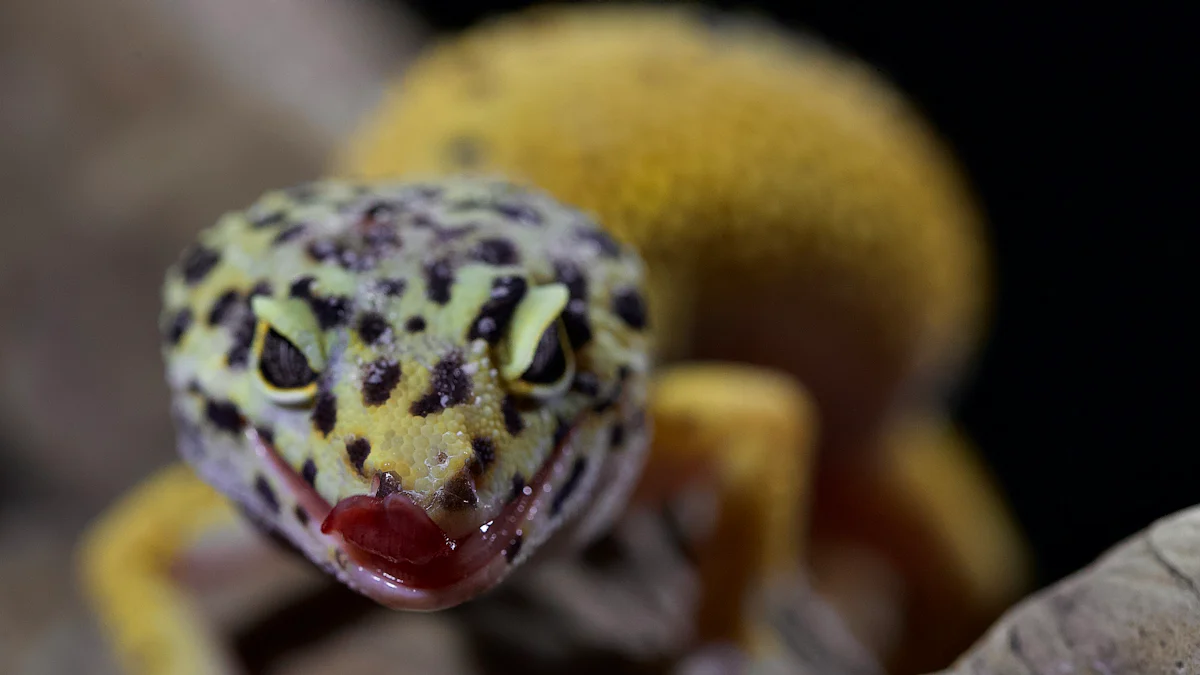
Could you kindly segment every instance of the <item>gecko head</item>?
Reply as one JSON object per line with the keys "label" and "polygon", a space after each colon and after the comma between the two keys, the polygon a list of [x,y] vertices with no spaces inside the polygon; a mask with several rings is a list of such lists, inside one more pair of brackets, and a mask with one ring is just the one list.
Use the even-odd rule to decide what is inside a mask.
{"label": "gecko head", "polygon": [[646,443],[643,415],[648,351],[640,260],[587,217],[539,193],[493,180],[461,178],[433,182],[371,185],[325,182],[269,193],[245,211],[228,215],[206,232],[169,273],[165,289],[164,350],[182,454],[201,476],[236,502],[254,522],[278,534],[349,586],[392,608],[437,609],[465,601],[496,584],[554,535],[584,539],[614,517],[639,474]]}

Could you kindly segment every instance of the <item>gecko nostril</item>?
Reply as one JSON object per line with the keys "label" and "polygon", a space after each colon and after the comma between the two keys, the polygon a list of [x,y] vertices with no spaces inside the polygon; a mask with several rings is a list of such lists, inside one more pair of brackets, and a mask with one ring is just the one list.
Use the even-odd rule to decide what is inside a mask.
{"label": "gecko nostril", "polygon": [[383,498],[391,494],[401,490],[401,484],[398,476],[393,472],[377,472],[372,478],[370,492],[378,498]]}

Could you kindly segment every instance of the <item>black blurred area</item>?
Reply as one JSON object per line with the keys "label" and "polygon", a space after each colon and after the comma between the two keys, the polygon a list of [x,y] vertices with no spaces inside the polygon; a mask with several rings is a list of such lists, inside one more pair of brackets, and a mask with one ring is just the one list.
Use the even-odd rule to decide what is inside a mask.
{"label": "black blurred area", "polygon": [[[976,186],[992,228],[999,276],[998,307],[990,342],[959,406],[959,416],[997,474],[1036,550],[1043,583],[1062,577],[1157,518],[1200,501],[1200,455],[1191,427],[1190,344],[1184,328],[1195,304],[1188,293],[1191,251],[1183,241],[1196,210],[1184,207],[1184,178],[1196,175],[1183,146],[1191,125],[1182,119],[1183,93],[1196,79],[1195,49],[1185,48],[1182,19],[1150,10],[1079,10],[1062,3],[1026,9],[940,11],[910,3],[719,3],[712,6],[760,11],[788,25],[814,33],[877,66],[917,102],[956,151]],[[449,3],[420,1],[407,3],[439,30],[457,30],[489,15],[526,6],[525,2]]]}

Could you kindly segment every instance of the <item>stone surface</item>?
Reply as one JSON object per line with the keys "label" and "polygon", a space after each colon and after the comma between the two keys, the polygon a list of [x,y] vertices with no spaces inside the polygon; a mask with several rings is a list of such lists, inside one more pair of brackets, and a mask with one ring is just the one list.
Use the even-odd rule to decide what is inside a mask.
{"label": "stone surface", "polygon": [[1150,673],[1193,675],[1200,670],[1200,507],[1194,507],[1161,520],[1109,551],[1091,566],[1026,600],[1001,619],[970,653],[942,675],[1034,675],[1045,673],[1080,675],[1130,675]]}

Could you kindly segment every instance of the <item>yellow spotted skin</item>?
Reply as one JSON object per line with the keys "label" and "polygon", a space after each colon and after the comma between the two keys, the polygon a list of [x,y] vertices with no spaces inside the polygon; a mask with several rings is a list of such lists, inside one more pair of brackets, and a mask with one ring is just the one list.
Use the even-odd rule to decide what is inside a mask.
{"label": "yellow spotted skin", "polygon": [[[521,563],[559,531],[592,536],[610,521],[635,485],[653,425],[659,428],[637,498],[653,500],[712,469],[723,511],[711,539],[697,546],[703,589],[697,633],[701,640],[734,641],[758,655],[765,628],[742,615],[742,600],[771,577],[798,569],[805,547],[868,542],[905,576],[922,615],[907,616],[909,635],[932,636],[988,618],[1023,587],[1025,568],[1019,538],[958,437],[944,432],[943,400],[976,345],[984,320],[990,272],[980,219],[954,163],[915,111],[866,66],[758,23],[701,16],[685,8],[604,6],[531,11],[491,23],[432,48],[387,95],[338,157],[329,180],[273,192],[207,230],[168,275],[161,324],[181,453],[203,479],[348,585],[391,606],[428,610],[470,599],[503,579],[508,567],[462,592],[399,600],[353,575],[341,542],[323,533],[302,480],[325,503],[398,490],[456,538],[487,526],[547,466],[546,493],[565,496],[506,543],[507,564]],[[179,607],[120,606],[118,558],[163,558],[96,534],[83,563],[101,614],[180,613]],[[168,527],[146,508],[114,512],[96,533]],[[854,595],[842,608],[849,618],[878,614],[887,597],[861,606]],[[900,641],[936,651],[966,646],[935,638]],[[190,624],[176,621],[157,647],[177,643]],[[817,458],[868,458],[827,470]],[[900,648],[900,673],[921,660]],[[676,362],[651,385],[654,364]],[[850,495],[854,508],[825,508]],[[930,433],[913,434],[915,419]]]}
{"label": "yellow spotted skin", "polygon": [[[290,481],[299,476],[329,505],[356,496],[402,491],[452,538],[462,537],[491,521],[531,483],[568,432],[572,440],[571,471],[553,473],[544,488],[562,493],[537,521],[531,515],[514,535],[514,566],[565,520],[588,504],[590,493],[628,492],[634,470],[611,486],[609,463],[637,467],[645,443],[642,425],[649,335],[640,319],[643,270],[637,255],[613,241],[587,215],[560,205],[542,194],[490,179],[446,180],[375,185],[327,181],[269,193],[245,210],[228,214],[200,237],[168,274],[164,292],[164,354],[182,455],[204,479],[235,500],[261,525],[290,539],[319,564],[334,571],[346,565],[338,542],[316,531],[322,517]],[[537,354],[557,348],[562,360],[538,366]],[[281,458],[287,470],[280,472],[266,459],[266,445]]]}

